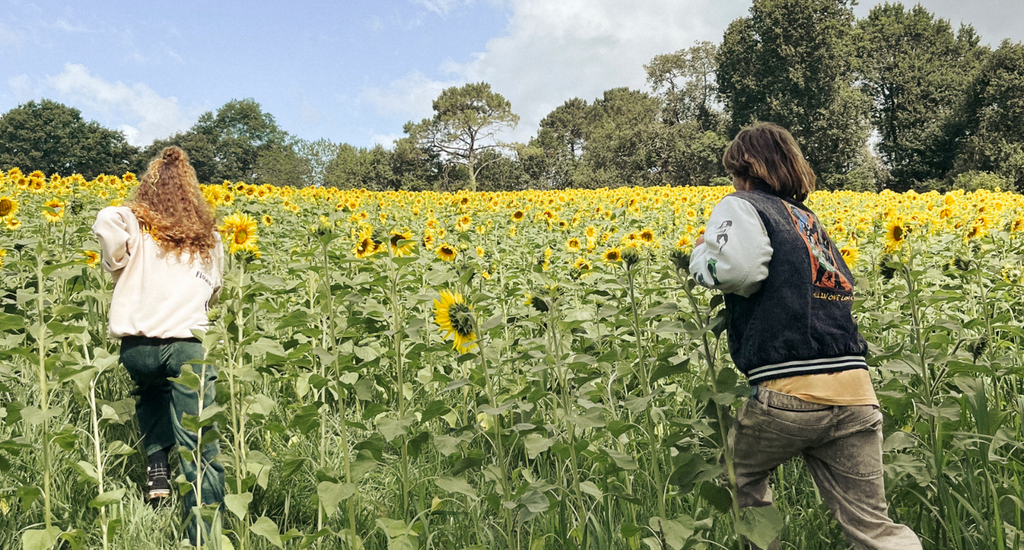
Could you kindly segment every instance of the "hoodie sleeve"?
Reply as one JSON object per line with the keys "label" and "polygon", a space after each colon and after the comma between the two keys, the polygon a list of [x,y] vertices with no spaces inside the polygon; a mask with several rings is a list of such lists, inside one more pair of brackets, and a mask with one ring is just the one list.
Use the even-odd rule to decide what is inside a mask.
{"label": "hoodie sleeve", "polygon": [[140,232],[138,222],[131,210],[125,207],[105,207],[98,213],[96,221],[91,228],[100,243],[102,251],[102,265],[109,272],[114,273],[119,271],[125,267],[130,259],[131,241],[138,238]]}
{"label": "hoodie sleeve", "polygon": [[727,196],[716,205],[708,221],[704,242],[696,247],[691,255],[690,270],[696,281],[701,285],[722,291],[748,297],[759,290],[762,282],[768,276],[768,265],[774,253],[764,225],[755,208],[748,202],[740,198]]}

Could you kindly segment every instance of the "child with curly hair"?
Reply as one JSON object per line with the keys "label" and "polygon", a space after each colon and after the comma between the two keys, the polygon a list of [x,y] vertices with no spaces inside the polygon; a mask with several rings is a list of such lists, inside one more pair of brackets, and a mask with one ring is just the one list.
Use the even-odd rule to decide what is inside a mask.
{"label": "child with curly hair", "polygon": [[[203,197],[194,170],[185,151],[177,147],[167,147],[152,161],[127,205],[101,209],[92,228],[102,247],[102,265],[113,276],[114,288],[109,314],[109,334],[121,340],[120,359],[137,387],[136,414],[149,463],[145,499],[155,506],[171,495],[168,455],[177,445],[192,453],[198,445],[199,435],[181,426],[182,415],[198,415],[201,408],[214,404],[217,372],[215,365],[189,365],[196,374],[205,373],[202,394],[170,379],[180,377],[184,364],[204,358],[204,350],[194,331],[206,331],[208,307],[216,302],[222,286],[223,248],[215,227],[215,214]],[[201,450],[199,460],[180,460],[180,468],[194,489],[183,496],[186,529],[193,544],[207,535],[198,531],[198,521],[189,518],[196,504],[196,493],[200,491],[203,505],[224,502],[224,468],[216,461],[217,443],[210,443]]]}

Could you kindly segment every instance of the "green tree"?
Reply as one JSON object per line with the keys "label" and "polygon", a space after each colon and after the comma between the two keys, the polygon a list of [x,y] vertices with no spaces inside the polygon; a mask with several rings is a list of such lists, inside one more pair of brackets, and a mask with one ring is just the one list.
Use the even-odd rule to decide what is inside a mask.
{"label": "green tree", "polygon": [[648,82],[656,94],[662,98],[665,104],[665,121],[671,124],[678,124],[689,121],[696,122],[700,131],[721,131],[724,120],[724,116],[720,107],[716,79],[717,63],[716,58],[718,47],[711,41],[696,42],[692,47],[669,54],[658,55],[645,67]]}
{"label": "green tree", "polygon": [[666,127],[660,121],[661,103],[659,99],[641,91],[624,88],[615,88],[604,92],[603,97],[595,100],[591,108],[591,122],[585,134],[586,145],[583,168],[577,176],[578,187],[607,187],[656,185],[665,183],[662,169],[667,146]]}
{"label": "green tree", "polygon": [[407,125],[407,132],[419,142],[423,148],[442,157],[451,164],[464,166],[468,174],[468,190],[476,190],[476,177],[487,161],[481,161],[483,152],[504,150],[509,147],[497,140],[497,133],[506,128],[515,128],[520,118],[511,111],[511,103],[502,96],[492,91],[489,83],[470,83],[460,87],[452,87],[443,91],[433,103],[434,116],[416,125]]}
{"label": "green tree", "polygon": [[558,107],[541,120],[538,135],[530,141],[529,149],[518,148],[517,153],[521,163],[524,158],[529,158],[527,172],[539,187],[549,189],[576,187],[575,176],[585,150],[585,140],[590,127],[593,111],[584,99],[573,98]]}
{"label": "green tree", "polygon": [[854,39],[856,46],[857,67],[862,89],[872,99],[871,118],[879,137],[876,150],[890,172],[895,190],[906,190],[926,181],[944,177],[952,167],[956,153],[955,134],[948,131],[951,117],[964,96],[980,63],[983,48],[978,47],[978,38],[972,27],[963,26],[956,35],[948,21],[936,18],[920,4],[906,11],[901,3],[873,7],[867,18],[858,21]]}
{"label": "green tree", "polygon": [[311,184],[312,176],[312,170],[309,160],[297,153],[297,144],[290,143],[282,145],[274,145],[260,152],[255,165],[251,182],[260,184],[267,183],[280,186],[288,186],[303,187]]}
{"label": "green tree", "polygon": [[50,174],[68,175],[78,173],[90,179],[104,173],[119,176],[130,170],[137,169],[134,162],[139,150],[127,143],[121,132],[105,128],[96,122],[83,120],[80,111],[51,100],[44,99],[38,102],[31,101],[15,108],[0,116],[0,169],[7,170],[16,166],[26,173],[37,170]]}
{"label": "green tree", "polygon": [[719,49],[717,80],[719,93],[731,118],[731,132],[755,121],[771,121],[786,127],[797,138],[808,161],[827,187],[829,179],[849,171],[862,162],[861,156],[868,134],[868,100],[854,88],[853,55],[851,37],[854,21],[851,0],[754,0],[749,17],[739,18],[729,25]]}
{"label": "green tree", "polygon": [[223,180],[236,181],[253,181],[257,178],[256,165],[261,153],[287,146],[289,135],[278,127],[273,116],[263,112],[259,103],[252,99],[231,100],[215,112],[205,112],[191,129],[164,140],[157,140],[145,150],[147,158],[153,158],[163,147],[176,144],[186,150],[201,182],[218,183]]}
{"label": "green tree", "polygon": [[1024,92],[1024,44],[1004,40],[996,50],[989,55],[971,84],[954,131],[960,136],[959,151],[951,176],[972,171],[990,172],[1006,179],[1018,190],[1024,190]]}

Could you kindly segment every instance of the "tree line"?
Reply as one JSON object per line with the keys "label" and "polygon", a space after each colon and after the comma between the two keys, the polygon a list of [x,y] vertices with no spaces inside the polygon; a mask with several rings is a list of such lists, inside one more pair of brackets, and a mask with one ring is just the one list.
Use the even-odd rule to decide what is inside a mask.
{"label": "tree line", "polygon": [[387,190],[505,190],[725,184],[720,155],[739,128],[757,120],[772,121],[791,129],[819,178],[819,186],[827,189],[919,191],[985,187],[1024,190],[1024,45],[1006,40],[995,49],[981,45],[977,32],[967,24],[957,29],[919,5],[909,9],[898,3],[875,6],[866,18],[856,19],[851,0],[754,0],[747,16],[731,22],[720,43],[704,42],[656,57],[646,64],[648,91],[614,87],[591,101],[572,97],[547,115],[528,143],[501,142],[501,133],[520,122],[509,101],[483,82],[445,89],[433,103],[433,116],[404,126],[404,136],[388,147],[363,148],[327,140],[305,141],[288,134],[252,99],[232,100],[214,112],[205,112],[191,128],[141,148],[128,145],[122,133],[82,119],[80,111],[46,99],[26,103],[0,116],[0,169],[41,170],[45,173],[117,174],[143,170],[148,160],[167,144],[187,149],[202,182],[224,181]]}

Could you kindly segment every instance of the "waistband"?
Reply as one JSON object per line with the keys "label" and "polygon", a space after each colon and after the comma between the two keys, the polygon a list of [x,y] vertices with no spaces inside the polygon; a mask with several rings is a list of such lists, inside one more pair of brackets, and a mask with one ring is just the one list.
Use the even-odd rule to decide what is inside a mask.
{"label": "waistband", "polygon": [[834,405],[828,405],[809,402],[794,396],[766,389],[759,386],[752,386],[751,391],[751,398],[755,399],[765,405],[772,408],[783,410],[798,412],[809,412],[827,410],[834,408]]}
{"label": "waistband", "polygon": [[126,344],[133,345],[163,345],[177,343],[181,342],[201,344],[202,343],[199,339],[194,337],[182,338],[161,338],[132,335],[127,336],[122,336],[121,341],[122,345]]}

